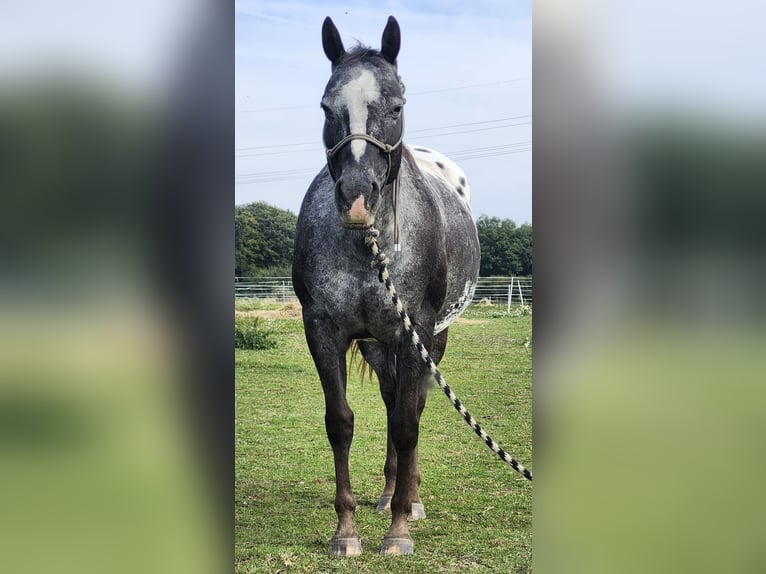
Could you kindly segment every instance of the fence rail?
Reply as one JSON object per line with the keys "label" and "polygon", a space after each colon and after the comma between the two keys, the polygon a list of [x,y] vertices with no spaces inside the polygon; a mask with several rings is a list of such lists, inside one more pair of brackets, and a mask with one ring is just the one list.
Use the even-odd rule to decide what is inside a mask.
{"label": "fence rail", "polygon": [[[532,305],[532,277],[479,277],[473,299],[474,304],[485,299],[494,304],[517,304],[522,303]],[[273,299],[284,303],[298,300],[293,289],[291,277],[260,278],[244,277],[234,277],[235,297],[243,298]]]}

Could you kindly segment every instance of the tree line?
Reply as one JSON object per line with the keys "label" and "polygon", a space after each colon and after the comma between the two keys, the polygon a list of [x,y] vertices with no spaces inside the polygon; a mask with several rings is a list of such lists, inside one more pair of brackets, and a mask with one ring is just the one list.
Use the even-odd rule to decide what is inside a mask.
{"label": "tree line", "polygon": [[[235,207],[235,275],[251,277],[278,276],[290,276],[297,216],[291,212],[269,205],[263,201]],[[512,220],[482,215],[476,222],[481,248],[480,276],[526,276],[532,274],[532,226],[525,223],[518,227]]]}

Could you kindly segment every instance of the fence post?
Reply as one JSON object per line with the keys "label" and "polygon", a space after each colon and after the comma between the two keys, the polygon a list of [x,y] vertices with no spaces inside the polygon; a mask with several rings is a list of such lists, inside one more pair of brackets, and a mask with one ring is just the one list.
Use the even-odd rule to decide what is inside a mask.
{"label": "fence post", "polygon": [[520,282],[517,278],[517,283],[519,291],[520,297],[521,305],[524,306],[524,301],[523,294]]}

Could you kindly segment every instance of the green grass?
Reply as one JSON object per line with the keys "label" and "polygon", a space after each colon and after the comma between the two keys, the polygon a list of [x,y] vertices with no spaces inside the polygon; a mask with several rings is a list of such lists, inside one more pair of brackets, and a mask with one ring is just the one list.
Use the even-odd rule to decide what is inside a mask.
{"label": "green grass", "polygon": [[271,299],[266,300],[255,298],[237,298],[235,301],[235,310],[238,311],[265,310],[274,310],[279,309],[284,305]]}
{"label": "green grass", "polygon": [[[437,386],[431,391],[421,422],[419,453],[422,477],[421,494],[428,518],[409,525],[415,544],[415,555],[402,557],[377,555],[391,516],[377,514],[374,508],[383,485],[382,468],[385,457],[385,409],[375,381],[362,381],[353,373],[348,384],[349,403],[355,412],[355,435],[351,451],[351,478],[358,505],[356,521],[363,544],[363,556],[343,559],[330,558],[327,553],[337,519],[333,508],[334,476],[332,453],[324,431],[324,404],[320,383],[306,345],[300,320],[270,318],[267,323],[279,342],[276,349],[258,351],[236,350],[236,404],[235,571],[239,573],[262,572],[521,572],[531,572],[531,485],[495,456],[469,428]],[[439,368],[449,384],[486,431],[523,464],[531,467],[531,316],[509,317],[501,307],[472,307],[463,315],[468,321],[452,324],[447,352]]]}

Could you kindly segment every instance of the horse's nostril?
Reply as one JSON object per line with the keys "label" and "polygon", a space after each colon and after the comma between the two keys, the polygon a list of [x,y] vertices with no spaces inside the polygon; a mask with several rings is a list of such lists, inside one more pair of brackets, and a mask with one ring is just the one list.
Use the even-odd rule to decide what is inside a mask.
{"label": "horse's nostril", "polygon": [[349,206],[357,197],[362,196],[369,197],[371,192],[377,192],[380,188],[379,184],[375,181],[365,181],[361,178],[341,178],[335,184],[335,195],[337,202],[341,205]]}

